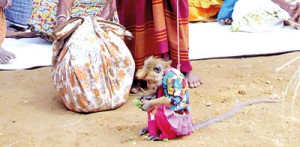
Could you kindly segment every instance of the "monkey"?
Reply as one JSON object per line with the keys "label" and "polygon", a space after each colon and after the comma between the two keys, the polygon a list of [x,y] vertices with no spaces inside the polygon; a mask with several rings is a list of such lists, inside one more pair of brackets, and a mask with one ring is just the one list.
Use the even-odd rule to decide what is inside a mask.
{"label": "monkey", "polygon": [[138,79],[146,81],[148,89],[153,93],[140,95],[138,98],[142,103],[140,108],[144,111],[147,111],[148,117],[148,127],[141,130],[140,135],[149,134],[146,140],[160,141],[166,139],[174,139],[185,136],[189,135],[193,132],[214,123],[221,121],[230,117],[234,115],[238,110],[247,105],[259,103],[273,103],[279,101],[268,99],[264,99],[252,100],[237,104],[233,109],[226,113],[220,116],[198,123],[193,123],[191,118],[188,85],[187,81],[182,73],[178,70],[170,66],[171,61],[166,61],[160,58],[156,58],[151,56],[145,60],[143,67],[136,72],[136,76]]}

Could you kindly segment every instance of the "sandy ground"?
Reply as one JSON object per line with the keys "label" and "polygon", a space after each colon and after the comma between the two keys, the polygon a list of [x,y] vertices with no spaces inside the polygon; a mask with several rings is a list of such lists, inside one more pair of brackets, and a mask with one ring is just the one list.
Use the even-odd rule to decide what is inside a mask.
{"label": "sandy ground", "polygon": [[[66,110],[57,94],[53,84],[50,71],[50,67],[45,67],[32,70],[10,71],[0,71],[0,117],[0,146],[122,146],[242,146],[300,146],[300,101],[298,96],[295,100],[294,115],[295,116],[291,117],[292,100],[296,84],[293,83],[284,102],[284,114],[281,103],[266,103],[247,106],[241,109],[237,114],[230,118],[223,121],[198,130],[189,136],[175,140],[159,142],[147,141],[138,135],[140,129],[146,126],[146,113],[135,107],[132,101],[138,96],[136,95],[131,95],[126,104],[116,110],[87,114],[79,114]],[[204,83],[200,88],[190,90],[191,96],[191,111],[194,122],[199,122],[222,114],[230,110],[236,104],[247,100],[273,98],[282,100],[282,96],[292,76],[296,71],[300,61],[297,61],[277,72],[274,70],[300,54],[295,52],[280,55],[243,58],[238,58],[214,59],[193,61],[194,73],[200,77]]]}

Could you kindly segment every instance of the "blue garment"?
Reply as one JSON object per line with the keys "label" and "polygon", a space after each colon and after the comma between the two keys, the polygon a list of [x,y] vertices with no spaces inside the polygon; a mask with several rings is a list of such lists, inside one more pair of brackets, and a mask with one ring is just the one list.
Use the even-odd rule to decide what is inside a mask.
{"label": "blue garment", "polygon": [[238,0],[224,0],[224,2],[221,7],[219,12],[217,18],[218,21],[223,20],[228,18],[231,19],[232,17],[232,15],[235,4]]}
{"label": "blue garment", "polygon": [[188,85],[186,80],[183,74],[178,70],[174,68],[170,68],[165,71],[164,70],[164,75],[162,81],[162,85],[164,92],[165,96],[170,100],[171,104],[171,105],[169,108],[177,113],[181,114],[185,114],[188,112],[189,112],[190,107],[189,102],[189,98]]}
{"label": "blue garment", "polygon": [[6,20],[7,20],[18,25],[28,26],[27,25],[28,21],[31,16],[32,10],[32,0],[13,0],[12,2],[12,6],[9,8],[5,9],[5,14]]}

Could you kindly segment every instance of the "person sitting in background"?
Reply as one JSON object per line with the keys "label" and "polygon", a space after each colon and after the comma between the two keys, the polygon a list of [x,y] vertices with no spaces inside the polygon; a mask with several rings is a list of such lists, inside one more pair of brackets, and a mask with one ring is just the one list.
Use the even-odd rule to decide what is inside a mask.
{"label": "person sitting in background", "polygon": [[15,54],[12,53],[6,50],[2,47],[2,44],[6,36],[6,21],[4,13],[4,9],[10,6],[11,5],[11,1],[9,0],[0,0],[0,63],[3,64],[7,63],[12,59],[16,58]]}
{"label": "person sitting in background", "polygon": [[224,0],[224,2],[221,7],[219,12],[218,13],[217,17],[217,21],[221,23],[222,24],[226,25],[230,25],[232,22],[232,15],[235,3],[239,0]]}
{"label": "person sitting in background", "polygon": [[28,21],[31,16],[32,12],[32,0],[13,0],[12,6],[7,9],[5,9],[4,13],[6,18],[7,26],[7,32],[6,37],[9,38],[27,38],[36,37],[36,35],[30,31],[28,25]]}
{"label": "person sitting in background", "polygon": [[297,24],[299,23],[300,7],[300,3],[296,1],[290,2],[283,0],[238,0],[235,5],[234,10],[232,16],[232,23],[231,27],[232,31],[255,32],[260,32],[271,31],[280,28],[284,26],[286,21],[295,24],[290,26],[297,28]]}
{"label": "person sitting in background", "polygon": [[236,31],[243,30],[249,30],[249,25],[252,25],[251,29],[257,29],[253,27],[259,26],[268,27],[267,25],[271,26],[278,25],[279,22],[283,22],[284,20],[288,20],[295,23],[300,23],[299,14],[300,16],[300,3],[296,0],[256,0],[225,0],[218,14],[217,20],[222,24],[229,25],[233,25],[232,29]]}
{"label": "person sitting in background", "polygon": [[[68,19],[70,17],[82,17],[90,15],[99,16],[105,19],[108,19],[115,22],[118,22],[118,17],[116,9],[109,9],[110,7],[106,3],[115,4],[114,0],[112,2],[108,2],[105,0],[91,0],[87,2],[87,0],[42,0],[44,1],[38,0],[33,0],[33,9],[31,17],[29,20],[29,25],[32,32],[44,39],[51,41],[53,41],[53,36],[52,34],[57,26],[58,26]],[[108,16],[112,16],[111,18],[107,18]]]}
{"label": "person sitting in background", "polygon": [[32,0],[14,0],[10,8],[4,11],[7,22],[11,25],[7,27],[11,27],[13,29],[17,29],[14,31],[25,31],[28,27],[28,19],[30,18],[32,10]]}

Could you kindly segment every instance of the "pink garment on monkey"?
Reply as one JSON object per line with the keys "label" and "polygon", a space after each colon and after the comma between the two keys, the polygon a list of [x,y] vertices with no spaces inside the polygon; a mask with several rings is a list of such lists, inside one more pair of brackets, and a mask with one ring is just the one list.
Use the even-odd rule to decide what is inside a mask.
{"label": "pink garment on monkey", "polygon": [[189,95],[187,86],[188,86],[187,82],[184,77],[184,76],[181,72],[174,68],[170,68],[164,71],[164,76],[162,82],[162,86],[159,87],[157,91],[157,98],[165,96],[169,99],[171,106],[167,107],[163,105],[159,105],[157,108],[154,116],[150,116],[153,109],[148,110],[148,130],[150,136],[158,136],[162,139],[169,138],[167,139],[172,139],[183,136],[189,135],[193,130],[193,126],[191,117],[189,111]]}
{"label": "pink garment on monkey", "polygon": [[156,119],[152,120],[150,115],[148,111],[148,126],[149,136],[158,136],[162,139],[173,139],[175,138],[189,135],[193,131],[193,127],[191,119],[190,114],[188,114],[184,116],[179,115],[175,113],[170,109],[162,105],[159,105],[157,109],[154,118]]}

